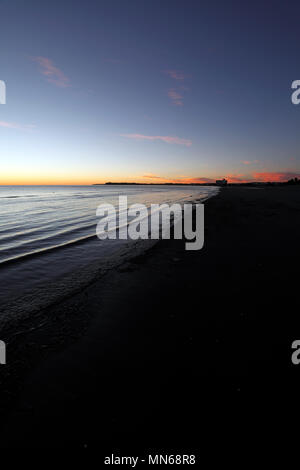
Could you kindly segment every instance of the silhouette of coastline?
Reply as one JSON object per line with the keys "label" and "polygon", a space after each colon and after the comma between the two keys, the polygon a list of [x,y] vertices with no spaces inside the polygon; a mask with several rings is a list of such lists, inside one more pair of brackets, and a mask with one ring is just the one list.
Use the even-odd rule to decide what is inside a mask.
{"label": "silhouette of coastline", "polygon": [[[170,182],[162,183],[149,183],[127,182],[106,182],[105,185],[153,185],[157,186],[160,185],[167,186],[165,185],[178,186],[221,186],[219,185],[225,186],[219,182],[226,181],[225,185],[232,187],[253,187],[276,186],[287,186],[300,185],[300,181],[297,177],[286,181],[271,181],[265,182],[253,181],[245,182],[237,183],[239,182],[233,183],[228,182],[225,180],[218,180],[210,182],[200,183],[174,183]],[[93,186],[103,185],[101,183],[94,183]]]}

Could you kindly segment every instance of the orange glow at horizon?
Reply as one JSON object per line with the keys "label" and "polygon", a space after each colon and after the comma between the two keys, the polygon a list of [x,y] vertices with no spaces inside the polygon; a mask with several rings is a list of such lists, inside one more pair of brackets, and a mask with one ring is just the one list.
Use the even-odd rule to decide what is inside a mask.
{"label": "orange glow at horizon", "polygon": [[300,174],[295,172],[254,172],[250,175],[236,174],[225,174],[220,176],[210,177],[195,177],[189,176],[167,177],[156,175],[151,173],[142,175],[122,176],[123,175],[104,176],[98,177],[94,175],[70,175],[66,176],[65,174],[60,175],[56,174],[42,176],[38,175],[26,174],[16,176],[6,175],[0,175],[0,185],[83,185],[104,184],[108,182],[141,183],[163,184],[167,183],[178,184],[188,184],[215,183],[216,179],[225,178],[231,183],[247,183],[252,181],[261,182],[283,182],[296,177],[300,178]]}

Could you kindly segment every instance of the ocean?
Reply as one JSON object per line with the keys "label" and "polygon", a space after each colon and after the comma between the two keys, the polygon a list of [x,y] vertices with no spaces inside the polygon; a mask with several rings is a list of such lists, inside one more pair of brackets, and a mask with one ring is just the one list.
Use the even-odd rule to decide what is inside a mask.
{"label": "ocean", "polygon": [[100,218],[96,216],[96,210],[99,204],[107,203],[118,206],[118,196],[128,196],[128,205],[135,203],[142,203],[149,207],[153,203],[181,203],[207,199],[216,193],[217,187],[144,185],[96,185],[94,186],[0,186],[0,296],[1,310],[26,310],[26,305],[41,307],[52,301],[58,294],[63,296],[72,289],[78,288],[102,270],[107,269],[138,252],[151,243],[146,241],[116,240],[99,240],[96,236],[96,225]]}

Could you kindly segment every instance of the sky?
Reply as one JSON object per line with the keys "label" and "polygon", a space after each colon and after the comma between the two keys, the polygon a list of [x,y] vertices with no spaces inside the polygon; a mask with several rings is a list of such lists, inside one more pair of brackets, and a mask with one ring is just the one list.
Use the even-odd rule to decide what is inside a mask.
{"label": "sky", "polygon": [[224,177],[233,182],[254,181],[284,181],[300,174],[300,106],[291,103],[291,83],[300,78],[300,48],[299,1],[235,2],[231,1],[123,0],[51,0],[0,0],[0,79],[6,83],[6,104],[0,104],[0,184],[87,184],[117,181],[157,183],[170,182],[211,182]]}

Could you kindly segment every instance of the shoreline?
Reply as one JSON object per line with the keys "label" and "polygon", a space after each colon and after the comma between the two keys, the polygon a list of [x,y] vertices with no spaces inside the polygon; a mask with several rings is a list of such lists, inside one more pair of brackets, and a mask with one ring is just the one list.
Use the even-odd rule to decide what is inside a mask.
{"label": "shoreline", "polygon": [[[102,256],[93,259],[92,253],[97,251],[99,241],[96,234],[75,241],[71,241],[54,248],[49,248],[12,259],[0,263],[0,273],[3,279],[9,273],[8,277],[13,281],[15,269],[17,267],[19,277],[22,269],[26,272],[35,271],[37,262],[43,264],[38,266],[39,271],[43,271],[45,278],[42,282],[32,281],[26,287],[22,286],[23,292],[14,298],[14,292],[5,295],[0,308],[0,334],[9,322],[22,321],[24,317],[55,305],[71,296],[80,292],[94,282],[100,279],[112,269],[116,269],[121,265],[142,254],[160,241],[149,238],[144,240],[117,240],[116,250],[109,252],[104,244],[102,251]],[[70,256],[69,251],[79,246],[84,246],[86,251],[84,255],[90,257],[90,262],[85,262],[72,265],[72,269],[64,273],[60,273],[53,276],[53,270],[48,268],[52,262],[60,264],[58,257],[60,252],[62,259]],[[219,192],[217,191],[213,194],[205,197],[201,194],[188,196],[179,202],[182,204],[199,202],[204,203]],[[74,256],[79,256],[73,251]]]}
{"label": "shoreline", "polygon": [[[184,437],[183,430],[192,418],[182,414],[174,421],[172,407],[180,396],[196,417],[204,411],[201,401],[217,388],[224,391],[216,410],[222,415],[221,405],[225,407],[229,391],[235,399],[243,389],[245,397],[253,387],[244,385],[251,379],[269,390],[262,377],[277,373],[279,378],[294,373],[290,365],[290,335],[296,335],[300,324],[296,314],[296,300],[289,297],[297,282],[297,243],[299,230],[300,190],[294,187],[271,187],[256,191],[241,187],[224,189],[205,203],[205,246],[197,253],[184,251],[184,240],[161,241],[141,255],[112,270],[73,296],[36,314],[24,321],[23,330],[16,336],[7,337],[9,362],[1,379],[1,411],[6,417],[6,446],[27,445],[30,440],[37,446],[65,446],[68,441],[80,447],[86,442],[91,444],[105,434],[106,441],[131,438],[138,439],[137,429],[142,428],[145,436],[155,433],[158,442],[165,431],[170,436]],[[121,392],[125,395],[116,404],[116,395],[119,382],[129,388]],[[101,431],[85,427],[87,417],[96,426],[101,421]],[[203,377],[203,399],[197,398],[198,382]],[[60,429],[53,433],[58,417],[65,416]],[[183,383],[179,382],[175,388],[173,380],[178,374],[182,374]],[[274,313],[279,306],[284,312],[287,307],[284,318]],[[149,425],[149,416],[156,416],[156,423]],[[156,381],[149,384],[149,375],[154,374]],[[184,380],[185,374],[191,377],[190,383]],[[162,417],[162,409],[168,419]],[[39,436],[42,427],[44,435]],[[128,409],[132,412],[129,420]]]}

